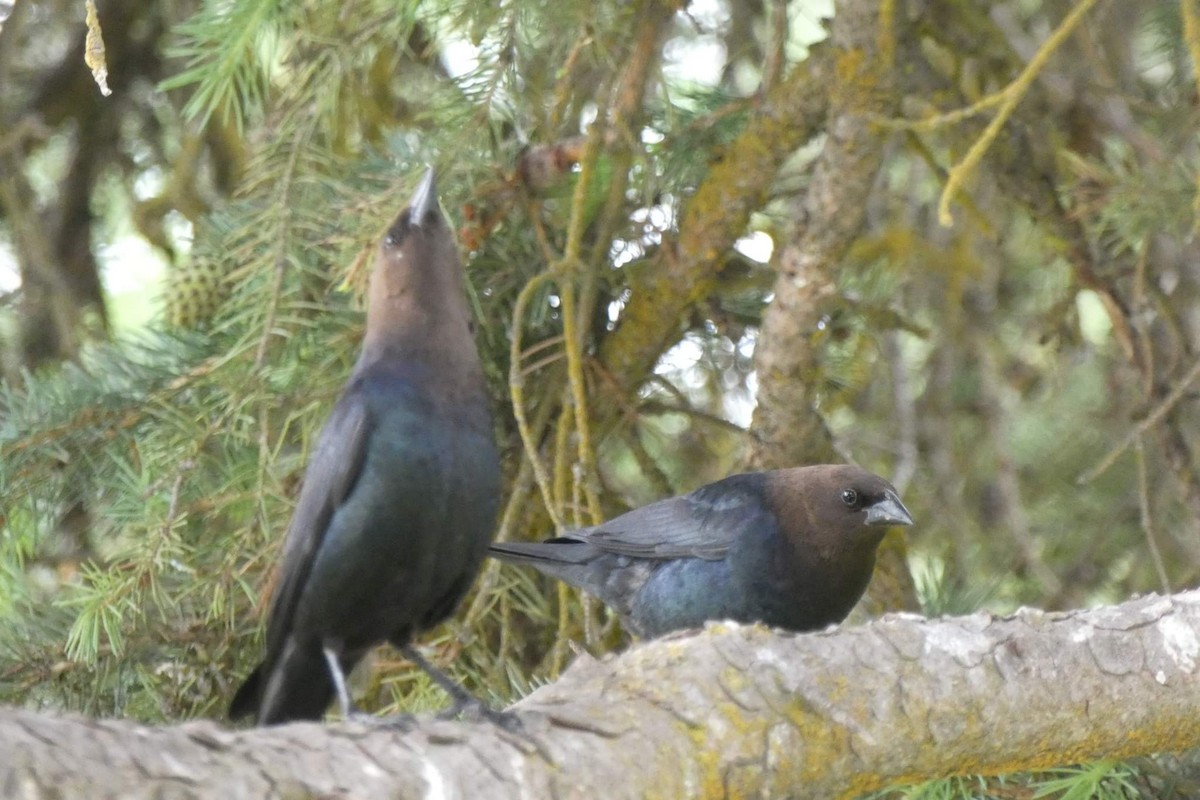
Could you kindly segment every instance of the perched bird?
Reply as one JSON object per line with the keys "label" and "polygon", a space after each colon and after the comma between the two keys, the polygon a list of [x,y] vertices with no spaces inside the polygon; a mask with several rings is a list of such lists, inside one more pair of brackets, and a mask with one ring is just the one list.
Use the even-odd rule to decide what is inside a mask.
{"label": "perched bird", "polygon": [[636,509],[603,524],[538,543],[496,543],[489,554],[504,561],[527,565],[595,595],[620,614],[629,628],[643,637],[655,637],[670,631],[701,626],[706,620],[756,621],[792,631],[810,630],[843,620],[862,595],[872,575],[876,550],[888,526],[913,524],[894,487],[884,479],[852,465],[818,465],[730,476],[686,494]]}
{"label": "perched bird", "polygon": [[[378,247],[368,289],[366,328],[360,357],[317,442],[288,532],[267,629],[265,659],[239,689],[229,708],[233,718],[254,714],[259,724],[321,718],[335,693],[347,715],[351,708],[344,677],[372,646],[388,640],[426,670],[433,670],[409,645],[413,636],[450,616],[476,577],[492,537],[500,492],[499,466],[482,368],[473,338],[462,265],[451,228],[439,207],[431,168]],[[430,675],[453,695],[457,707],[473,698],[434,669]]]}

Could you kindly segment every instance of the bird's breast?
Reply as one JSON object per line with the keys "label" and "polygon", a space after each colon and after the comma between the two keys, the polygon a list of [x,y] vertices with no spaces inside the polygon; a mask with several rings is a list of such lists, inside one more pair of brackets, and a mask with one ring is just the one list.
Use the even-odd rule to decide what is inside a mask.
{"label": "bird's breast", "polygon": [[346,642],[377,641],[384,631],[425,628],[430,609],[453,608],[478,569],[492,536],[499,496],[499,462],[489,425],[464,424],[462,415],[450,414],[427,394],[408,387],[388,397],[372,397],[372,426],[361,475],[353,490],[333,513],[309,581],[338,590],[312,593],[324,599],[320,607],[308,608],[311,629],[337,631]]}

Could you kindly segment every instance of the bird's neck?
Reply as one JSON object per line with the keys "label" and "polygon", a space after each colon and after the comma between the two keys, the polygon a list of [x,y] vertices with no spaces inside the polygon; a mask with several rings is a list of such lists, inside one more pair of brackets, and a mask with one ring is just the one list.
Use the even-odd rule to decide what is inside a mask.
{"label": "bird's neck", "polygon": [[356,373],[380,363],[403,363],[430,366],[447,391],[456,392],[473,384],[481,383],[482,371],[470,326],[470,317],[460,277],[451,270],[405,269],[379,269],[372,274],[368,300],[366,328]]}

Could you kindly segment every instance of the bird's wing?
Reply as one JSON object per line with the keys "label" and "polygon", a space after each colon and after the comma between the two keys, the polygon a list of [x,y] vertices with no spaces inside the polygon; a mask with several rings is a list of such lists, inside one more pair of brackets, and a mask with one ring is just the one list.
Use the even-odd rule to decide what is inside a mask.
{"label": "bird's wing", "polygon": [[371,427],[371,414],[363,397],[349,391],[337,403],[319,436],[316,448],[305,473],[304,481],[285,543],[276,592],[273,600],[267,637],[268,653],[282,646],[298,602],[326,533],[333,513],[352,491],[362,471]]}
{"label": "bird's wing", "polygon": [[759,494],[735,483],[723,481],[684,496],[667,499],[631,511],[606,523],[570,535],[608,552],[642,558],[661,559],[687,557],[715,560],[724,558],[730,547],[746,530],[774,522]]}

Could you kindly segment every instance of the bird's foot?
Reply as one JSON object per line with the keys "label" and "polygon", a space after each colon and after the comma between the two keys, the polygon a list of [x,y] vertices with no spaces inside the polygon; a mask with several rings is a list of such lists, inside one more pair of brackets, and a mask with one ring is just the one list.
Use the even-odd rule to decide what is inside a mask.
{"label": "bird's foot", "polygon": [[354,708],[343,718],[348,721],[376,728],[384,728],[403,733],[412,732],[418,725],[418,720],[413,714],[405,713],[393,714],[381,717]]}
{"label": "bird's foot", "polygon": [[461,702],[457,702],[449,708],[439,713],[437,718],[450,720],[458,718],[468,721],[488,721],[503,730],[515,734],[524,734],[524,728],[519,716],[515,713],[496,710],[477,698],[471,698]]}
{"label": "bird's foot", "polygon": [[452,720],[460,717],[472,721],[487,721],[509,735],[512,740],[524,749],[530,747],[549,762],[554,761],[540,741],[528,732],[519,717],[514,713],[495,710],[474,696],[428,661],[409,643],[399,645],[402,653],[429,675],[431,679],[452,698],[452,706],[437,715],[439,719]]}
{"label": "bird's foot", "polygon": [[416,716],[410,713],[398,713],[380,717],[373,717],[376,725],[382,727],[402,733],[407,733],[413,731],[418,726],[419,722]]}
{"label": "bird's foot", "polygon": [[452,706],[437,715],[439,719],[447,720],[460,719],[471,722],[487,722],[497,727],[502,733],[507,734],[510,741],[528,752],[537,752],[548,762],[553,763],[553,758],[542,742],[529,731],[517,713],[493,709],[481,700],[472,698],[463,702],[457,702]]}

